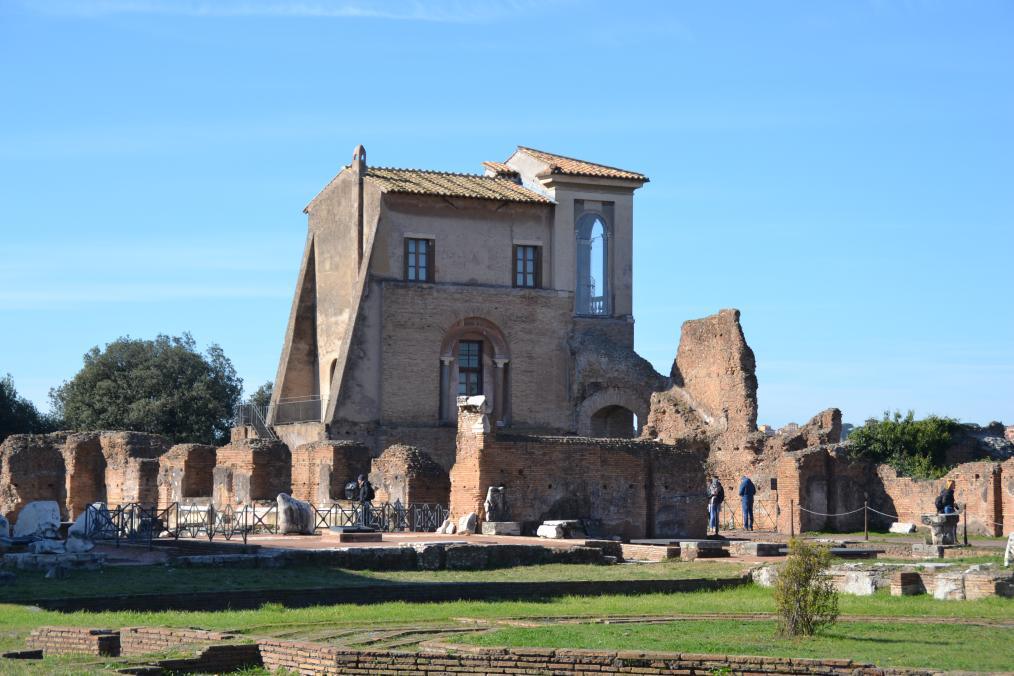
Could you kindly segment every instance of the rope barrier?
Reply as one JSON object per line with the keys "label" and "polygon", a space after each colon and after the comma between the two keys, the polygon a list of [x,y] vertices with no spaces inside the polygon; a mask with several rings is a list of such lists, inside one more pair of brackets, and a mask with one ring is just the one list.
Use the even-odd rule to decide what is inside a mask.
{"label": "rope barrier", "polygon": [[855,510],[848,512],[831,514],[818,512],[814,511],[798,506],[800,511],[804,511],[811,514],[828,517],[844,516],[860,512],[866,507],[861,507]]}
{"label": "rope barrier", "polygon": [[876,513],[891,518],[899,519],[902,518],[898,515],[894,515],[883,512],[875,509],[871,507],[867,507],[868,510]]}

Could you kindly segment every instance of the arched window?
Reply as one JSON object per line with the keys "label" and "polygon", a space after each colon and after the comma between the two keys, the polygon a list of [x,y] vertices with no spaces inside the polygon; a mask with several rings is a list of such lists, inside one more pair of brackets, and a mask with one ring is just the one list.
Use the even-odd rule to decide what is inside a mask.
{"label": "arched window", "polygon": [[610,311],[609,246],[609,234],[606,222],[597,214],[586,214],[578,220],[576,229],[577,247],[577,264],[576,313],[584,315],[607,315]]}

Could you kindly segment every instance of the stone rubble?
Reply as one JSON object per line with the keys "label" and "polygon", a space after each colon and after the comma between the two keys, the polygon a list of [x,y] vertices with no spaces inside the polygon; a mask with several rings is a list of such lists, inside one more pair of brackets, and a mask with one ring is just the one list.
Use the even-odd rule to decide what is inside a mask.
{"label": "stone rubble", "polygon": [[278,529],[281,534],[297,534],[310,535],[314,533],[314,512],[312,506],[307,502],[291,497],[288,493],[278,493],[276,500],[278,508]]}
{"label": "stone rubble", "polygon": [[33,501],[24,506],[17,515],[13,534],[14,538],[33,537],[44,539],[54,539],[58,537],[61,521],[59,504],[54,501]]}

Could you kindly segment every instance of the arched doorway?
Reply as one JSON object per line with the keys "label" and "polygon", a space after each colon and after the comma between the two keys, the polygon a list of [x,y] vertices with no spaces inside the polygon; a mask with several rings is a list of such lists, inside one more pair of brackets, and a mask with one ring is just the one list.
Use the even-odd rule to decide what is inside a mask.
{"label": "arched doorway", "polygon": [[633,438],[639,436],[648,414],[650,394],[635,392],[626,388],[611,387],[602,389],[582,401],[577,410],[577,433],[582,436],[597,438]]}
{"label": "arched doorway", "polygon": [[446,330],[441,346],[440,355],[440,387],[439,418],[442,423],[455,422],[457,413],[456,400],[458,396],[485,395],[492,407],[494,421],[508,424],[510,417],[510,354],[505,336],[499,327],[491,321],[477,317],[470,317],[459,321]]}
{"label": "arched doorway", "polygon": [[638,434],[636,416],[633,411],[618,405],[610,405],[596,411],[591,417],[591,436],[599,438],[634,438]]}

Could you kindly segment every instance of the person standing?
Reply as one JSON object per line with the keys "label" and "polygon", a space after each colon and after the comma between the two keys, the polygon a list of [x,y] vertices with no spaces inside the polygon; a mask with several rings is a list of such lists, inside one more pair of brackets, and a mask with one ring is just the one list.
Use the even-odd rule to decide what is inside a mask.
{"label": "person standing", "polygon": [[936,500],[936,508],[938,514],[953,514],[957,512],[954,494],[955,488],[955,480],[949,480]]}
{"label": "person standing", "polygon": [[370,512],[372,508],[371,502],[375,496],[374,488],[365,475],[361,474],[357,477],[356,488],[356,498],[360,505],[360,525],[366,528],[371,526]]}
{"label": "person standing", "polygon": [[753,531],[754,518],[753,511],[754,496],[756,492],[756,488],[751,479],[747,476],[743,476],[738,490],[741,500],[744,530]]}
{"label": "person standing", "polygon": [[708,505],[709,509],[709,529],[713,530],[714,534],[718,536],[719,526],[719,517],[721,505],[724,501],[724,489],[719,480],[718,476],[713,476],[707,490],[709,501]]}

